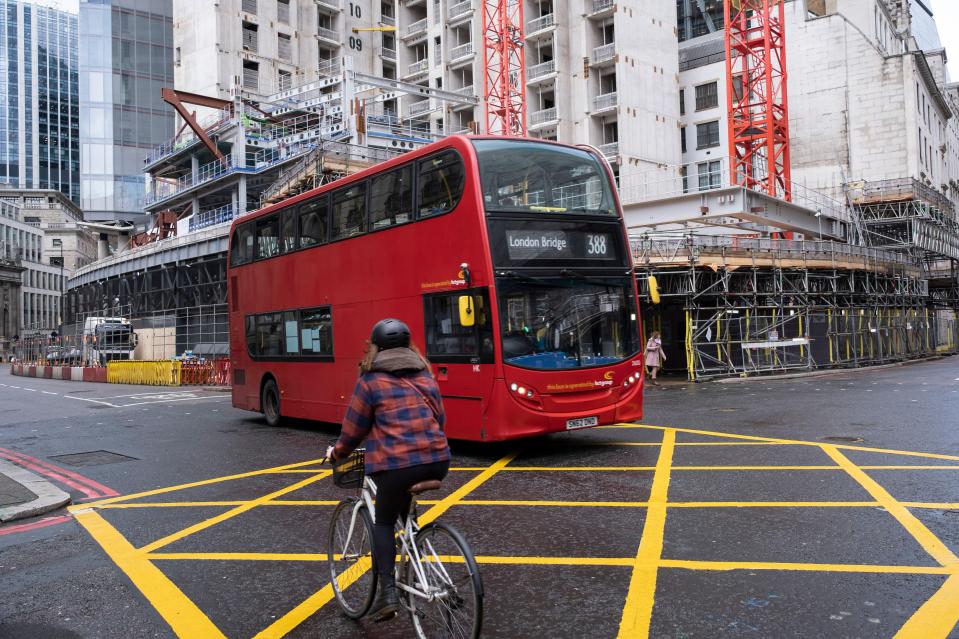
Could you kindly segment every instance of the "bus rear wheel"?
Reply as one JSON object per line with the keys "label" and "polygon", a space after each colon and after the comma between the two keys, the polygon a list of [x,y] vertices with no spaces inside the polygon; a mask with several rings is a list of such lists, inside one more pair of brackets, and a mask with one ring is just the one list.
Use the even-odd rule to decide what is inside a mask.
{"label": "bus rear wheel", "polygon": [[261,392],[261,409],[265,417],[266,423],[272,427],[277,426],[281,423],[280,402],[280,395],[278,387],[274,379],[269,379],[265,383]]}

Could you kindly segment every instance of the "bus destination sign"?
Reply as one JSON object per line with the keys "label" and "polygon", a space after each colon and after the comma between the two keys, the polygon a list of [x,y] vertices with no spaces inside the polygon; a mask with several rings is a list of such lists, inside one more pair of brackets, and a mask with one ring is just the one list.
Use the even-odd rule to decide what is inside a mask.
{"label": "bus destination sign", "polygon": [[590,259],[607,260],[615,257],[616,253],[611,233],[574,231],[506,229],[505,234],[510,260],[524,261],[529,260],[574,259]]}

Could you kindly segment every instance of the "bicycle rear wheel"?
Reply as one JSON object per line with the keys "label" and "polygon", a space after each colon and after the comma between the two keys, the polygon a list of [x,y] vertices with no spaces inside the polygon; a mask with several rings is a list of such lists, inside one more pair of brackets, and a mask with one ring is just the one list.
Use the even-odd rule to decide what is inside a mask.
{"label": "bicycle rear wheel", "polygon": [[414,595],[409,596],[411,621],[420,639],[448,638],[453,639],[476,639],[480,635],[483,613],[483,590],[481,578],[472,552],[464,537],[454,528],[439,522],[429,524],[420,530],[414,541],[420,556],[418,564],[427,583],[422,583],[415,570],[412,557],[408,558],[405,578],[408,585],[427,592],[431,596],[425,599]]}
{"label": "bicycle rear wheel", "polygon": [[369,610],[376,590],[377,578],[373,565],[372,547],[373,531],[373,524],[367,506],[360,504],[358,508],[356,500],[345,500],[337,506],[331,519],[328,536],[328,563],[332,586],[337,600],[345,615],[352,619],[359,619]]}

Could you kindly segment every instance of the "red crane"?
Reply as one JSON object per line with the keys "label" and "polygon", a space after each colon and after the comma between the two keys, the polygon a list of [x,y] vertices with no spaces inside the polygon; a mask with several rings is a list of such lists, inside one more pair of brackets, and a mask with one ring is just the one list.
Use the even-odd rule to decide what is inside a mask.
{"label": "red crane", "polygon": [[727,72],[727,101],[729,117],[730,173],[732,182],[788,200],[791,195],[784,5],[783,0],[725,0],[725,41]]}
{"label": "red crane", "polygon": [[484,88],[486,133],[494,135],[526,136],[526,105],[523,0],[483,0]]}

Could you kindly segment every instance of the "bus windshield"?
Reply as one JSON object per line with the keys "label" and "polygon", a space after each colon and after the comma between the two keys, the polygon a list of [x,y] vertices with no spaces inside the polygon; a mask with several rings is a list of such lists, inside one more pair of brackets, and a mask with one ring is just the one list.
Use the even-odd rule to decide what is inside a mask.
{"label": "bus windshield", "polygon": [[505,363],[533,369],[568,369],[615,364],[635,354],[638,349],[635,305],[631,280],[627,277],[593,278],[541,278],[514,276],[497,280],[501,321],[503,358]]}
{"label": "bus windshield", "polygon": [[591,153],[578,149],[536,142],[509,140],[473,140],[478,160],[484,203],[487,212],[562,214],[582,214],[616,216],[617,212],[607,175],[600,163]]}

